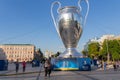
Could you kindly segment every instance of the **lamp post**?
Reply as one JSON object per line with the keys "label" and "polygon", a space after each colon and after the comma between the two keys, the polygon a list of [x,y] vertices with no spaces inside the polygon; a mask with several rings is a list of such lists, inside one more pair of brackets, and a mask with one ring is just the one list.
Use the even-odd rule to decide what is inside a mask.
{"label": "lamp post", "polygon": [[107,62],[108,64],[110,60],[110,56],[108,48],[108,39],[106,39],[106,43],[107,51]]}

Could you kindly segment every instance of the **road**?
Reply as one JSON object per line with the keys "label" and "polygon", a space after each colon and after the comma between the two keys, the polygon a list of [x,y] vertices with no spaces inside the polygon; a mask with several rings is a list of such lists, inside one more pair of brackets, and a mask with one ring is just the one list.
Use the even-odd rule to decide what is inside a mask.
{"label": "road", "polygon": [[38,78],[38,73],[30,73],[17,75],[5,76],[0,76],[0,80],[120,80],[120,71],[116,71],[110,70],[108,71],[53,71],[50,78],[49,77],[45,78],[44,76],[44,72],[41,72],[40,76]]}

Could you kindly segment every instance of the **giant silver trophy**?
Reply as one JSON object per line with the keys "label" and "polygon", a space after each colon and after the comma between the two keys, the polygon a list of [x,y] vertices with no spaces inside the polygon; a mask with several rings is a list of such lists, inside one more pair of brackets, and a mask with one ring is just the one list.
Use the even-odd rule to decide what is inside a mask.
{"label": "giant silver trophy", "polygon": [[[81,4],[82,0],[79,0],[78,2],[78,6],[80,7],[70,6],[61,7],[61,3],[57,1],[53,2],[51,6],[51,15],[56,29],[59,35],[63,42],[66,49],[59,57],[67,58],[70,57],[83,57],[83,55],[76,50],[77,45],[82,33],[83,29],[84,25],[85,27],[86,20],[89,10],[89,4],[88,0],[84,0],[87,4],[87,9],[84,19],[83,16],[81,13],[82,9]],[[57,5],[58,3],[59,7],[57,10],[58,15],[57,18],[54,17],[53,12],[53,8],[56,3]]]}

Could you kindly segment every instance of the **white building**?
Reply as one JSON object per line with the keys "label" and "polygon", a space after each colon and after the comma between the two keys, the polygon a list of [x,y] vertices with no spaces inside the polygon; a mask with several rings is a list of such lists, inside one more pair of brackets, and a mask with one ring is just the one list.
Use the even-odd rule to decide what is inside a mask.
{"label": "white building", "polygon": [[46,50],[44,56],[45,54],[46,59],[47,58],[51,57],[51,55],[55,54],[51,51]]}

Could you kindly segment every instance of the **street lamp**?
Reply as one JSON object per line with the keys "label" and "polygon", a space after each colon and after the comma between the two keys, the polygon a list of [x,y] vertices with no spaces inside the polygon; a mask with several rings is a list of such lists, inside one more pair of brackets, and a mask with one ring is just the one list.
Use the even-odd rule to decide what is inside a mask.
{"label": "street lamp", "polygon": [[110,56],[108,48],[108,39],[106,39],[106,43],[107,51],[107,62],[109,63],[110,60]]}

